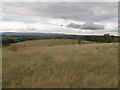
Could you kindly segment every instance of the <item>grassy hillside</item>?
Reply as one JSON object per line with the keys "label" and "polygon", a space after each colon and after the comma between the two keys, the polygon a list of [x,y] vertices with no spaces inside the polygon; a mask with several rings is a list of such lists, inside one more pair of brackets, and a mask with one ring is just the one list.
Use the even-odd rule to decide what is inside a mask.
{"label": "grassy hillside", "polygon": [[[101,88],[99,87],[108,88],[116,88],[117,86],[118,81],[117,75],[118,71],[118,57],[117,53],[118,48],[117,44],[84,44],[78,45],[76,40],[72,41],[73,40],[59,40],[55,39],[51,40],[52,39],[48,40],[43,40],[27,41],[14,44],[9,45],[11,46],[5,47],[3,49],[3,87],[20,88],[41,88],[39,87],[46,88],[52,88],[50,87],[59,88],[63,88],[61,87],[68,88],[78,87],[81,88],[91,88],[89,87],[96,88],[94,87]],[[73,42],[77,44],[72,44]],[[89,43],[91,42],[86,42]]]}

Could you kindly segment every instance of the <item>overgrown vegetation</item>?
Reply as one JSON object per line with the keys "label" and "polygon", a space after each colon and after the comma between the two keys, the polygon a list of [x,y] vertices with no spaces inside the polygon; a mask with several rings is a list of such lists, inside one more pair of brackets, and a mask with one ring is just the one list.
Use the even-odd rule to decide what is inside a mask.
{"label": "overgrown vegetation", "polygon": [[[6,47],[3,47],[3,62],[2,60],[3,68],[3,78],[2,76],[3,81],[2,84],[4,89],[5,88],[117,88],[118,86],[118,45],[115,43],[97,43],[97,44],[79,39],[80,40],[72,39],[49,39],[45,40],[38,40],[21,42],[12,44]],[[72,44],[74,41],[74,47]],[[88,43],[86,44],[82,44],[84,43]],[[88,44],[89,43],[93,43],[92,44]],[[80,46],[78,45],[81,44]]]}

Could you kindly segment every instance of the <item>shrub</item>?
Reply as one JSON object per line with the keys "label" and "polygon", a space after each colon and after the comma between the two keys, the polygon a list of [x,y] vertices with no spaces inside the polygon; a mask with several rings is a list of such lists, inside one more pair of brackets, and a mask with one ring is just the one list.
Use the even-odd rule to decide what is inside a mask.
{"label": "shrub", "polygon": [[3,46],[10,45],[11,43],[15,43],[14,39],[4,39],[3,38],[2,43]]}

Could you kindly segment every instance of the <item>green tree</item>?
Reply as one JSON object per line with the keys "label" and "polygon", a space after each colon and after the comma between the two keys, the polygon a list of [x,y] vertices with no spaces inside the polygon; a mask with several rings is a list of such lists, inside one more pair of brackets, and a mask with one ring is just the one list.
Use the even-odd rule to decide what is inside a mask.
{"label": "green tree", "polygon": [[112,37],[108,34],[104,34],[104,35],[99,37],[98,40],[99,42],[104,43],[108,43],[112,42]]}

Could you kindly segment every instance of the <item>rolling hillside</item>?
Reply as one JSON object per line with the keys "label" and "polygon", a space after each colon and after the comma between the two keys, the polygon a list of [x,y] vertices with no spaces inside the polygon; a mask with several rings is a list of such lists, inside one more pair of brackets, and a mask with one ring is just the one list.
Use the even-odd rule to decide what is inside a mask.
{"label": "rolling hillside", "polygon": [[81,43],[85,43],[79,45],[76,40],[72,40],[64,39],[66,40],[60,39],[50,39],[48,40],[42,40],[26,41],[18,43],[12,44],[9,46],[3,47],[3,52],[2,50],[3,56],[3,86],[5,88],[102,88],[114,88],[118,87],[118,80],[117,76],[118,72],[118,45],[114,43],[108,43],[101,44],[97,43],[91,44],[93,43],[84,41]]}

